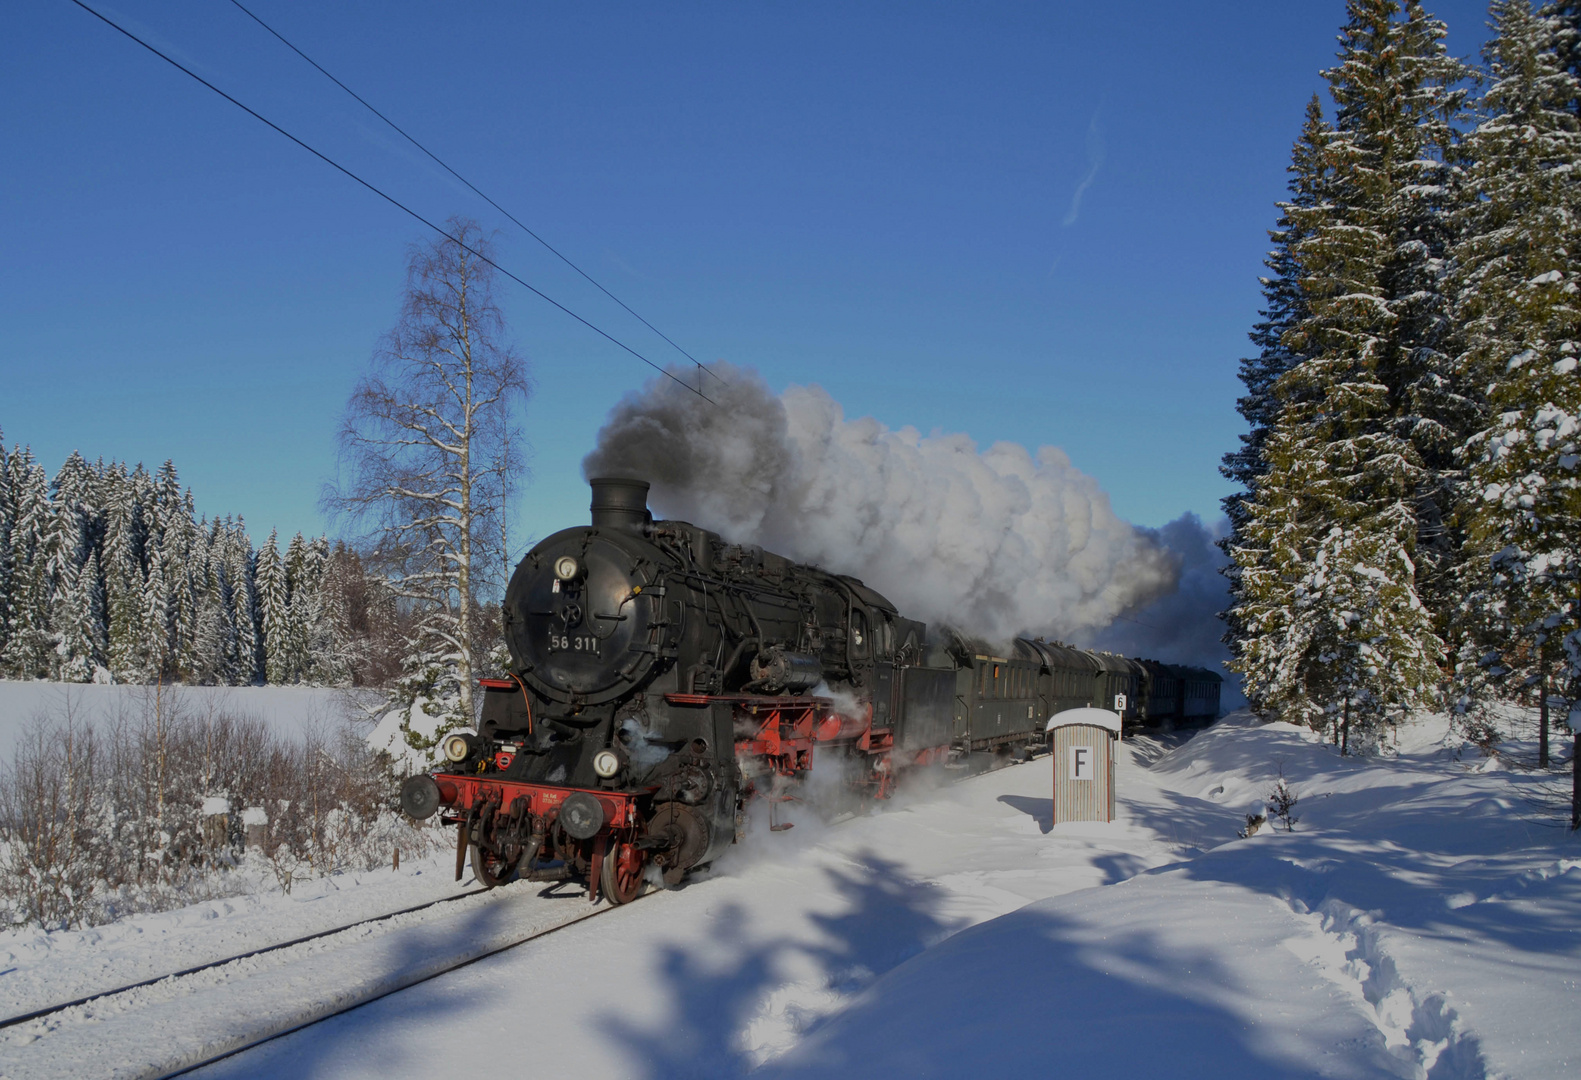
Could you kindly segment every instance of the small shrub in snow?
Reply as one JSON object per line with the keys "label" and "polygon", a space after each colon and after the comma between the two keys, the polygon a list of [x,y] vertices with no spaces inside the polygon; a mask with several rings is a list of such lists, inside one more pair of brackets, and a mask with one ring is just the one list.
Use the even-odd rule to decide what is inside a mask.
{"label": "small shrub in snow", "polygon": [[1503,737],[1501,732],[1495,723],[1487,716],[1468,715],[1460,719],[1460,724],[1467,742],[1477,747],[1484,757],[1493,757],[1499,753],[1499,745]]}
{"label": "small shrub in snow", "polygon": [[1290,787],[1281,773],[1274,786],[1270,789],[1267,799],[1269,814],[1283,824],[1287,832],[1293,832],[1293,826],[1300,820],[1293,812],[1299,800],[1296,791]]}

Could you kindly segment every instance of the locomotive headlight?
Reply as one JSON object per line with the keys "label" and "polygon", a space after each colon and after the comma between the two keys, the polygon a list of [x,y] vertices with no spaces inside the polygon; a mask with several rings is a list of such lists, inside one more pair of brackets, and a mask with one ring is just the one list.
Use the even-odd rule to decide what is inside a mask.
{"label": "locomotive headlight", "polygon": [[607,779],[613,777],[620,771],[622,763],[620,757],[613,750],[605,749],[596,754],[593,760],[593,769],[598,776]]}
{"label": "locomotive headlight", "polygon": [[564,583],[574,580],[580,575],[581,569],[579,562],[575,557],[567,555],[559,558],[555,561],[553,569],[556,578]]}
{"label": "locomotive headlight", "polygon": [[461,733],[456,733],[447,737],[442,744],[443,755],[450,761],[456,763],[462,762],[470,755],[472,748],[472,740],[468,735]]}

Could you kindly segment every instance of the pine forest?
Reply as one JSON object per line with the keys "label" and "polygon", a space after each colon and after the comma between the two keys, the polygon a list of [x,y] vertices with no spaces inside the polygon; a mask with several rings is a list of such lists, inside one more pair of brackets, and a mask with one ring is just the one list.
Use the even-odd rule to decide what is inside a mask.
{"label": "pine forest", "polygon": [[273,683],[365,684],[383,681],[383,631],[370,616],[383,604],[389,616],[394,608],[381,594],[381,583],[345,544],[296,535],[284,546],[273,532],[256,551],[241,520],[197,518],[191,493],[180,486],[174,464],[168,461],[154,473],[118,462],[90,463],[74,452],[52,478],[26,447],[0,445],[0,678],[85,682],[231,684]]}

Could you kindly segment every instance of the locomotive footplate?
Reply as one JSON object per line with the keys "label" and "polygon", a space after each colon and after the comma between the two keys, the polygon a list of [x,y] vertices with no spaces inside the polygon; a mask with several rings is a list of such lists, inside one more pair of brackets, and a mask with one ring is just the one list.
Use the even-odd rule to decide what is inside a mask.
{"label": "locomotive footplate", "polygon": [[[469,848],[475,877],[488,888],[505,883],[517,874],[536,880],[558,880],[586,872],[589,899],[596,902],[601,894],[613,903],[627,903],[640,892],[647,852],[637,844],[641,818],[636,801],[650,792],[614,792],[526,783],[483,776],[439,773],[420,778],[433,784],[443,811],[442,824],[457,825],[457,881]],[[558,864],[543,870],[535,865],[541,855]]]}
{"label": "locomotive footplate", "polygon": [[[443,824],[458,824],[467,816],[488,804],[501,808],[511,808],[517,798],[526,799],[526,811],[547,825],[555,820],[570,797],[579,794],[594,801],[602,815],[602,824],[593,831],[635,828],[638,822],[636,802],[641,793],[614,792],[527,783],[482,776],[436,773],[431,778],[439,788],[440,804],[445,812]],[[579,798],[572,803],[573,810],[587,804]],[[594,833],[587,835],[578,839],[590,839]]]}

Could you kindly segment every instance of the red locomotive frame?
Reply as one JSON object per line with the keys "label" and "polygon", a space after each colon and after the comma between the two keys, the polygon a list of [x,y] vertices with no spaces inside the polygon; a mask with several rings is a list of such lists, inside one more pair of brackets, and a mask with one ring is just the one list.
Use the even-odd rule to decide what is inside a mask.
{"label": "red locomotive frame", "polygon": [[[511,751],[506,748],[480,763],[477,775],[445,772],[432,774],[444,812],[442,823],[458,826],[457,875],[459,881],[467,846],[496,835],[531,836],[534,854],[545,841],[566,800],[579,793],[596,801],[603,813],[603,823],[573,856],[587,864],[589,898],[596,902],[602,892],[618,903],[633,898],[640,889],[648,855],[639,844],[646,826],[641,805],[654,789],[616,791],[510,780],[489,769],[509,767]],[[819,745],[860,763],[851,776],[852,785],[878,800],[892,796],[896,775],[892,731],[871,728],[872,705],[864,705],[859,718],[840,715],[831,699],[821,697],[670,693],[664,696],[669,705],[687,707],[730,705],[735,723],[734,752],[743,777],[739,795],[744,802],[758,797],[769,804],[771,830],[791,828],[775,821],[777,804],[796,800],[791,783],[811,771]],[[908,756],[905,765],[920,765],[943,759],[951,748],[942,746]],[[613,873],[605,874],[605,861],[615,859]],[[486,869],[478,875],[488,883]],[[558,853],[569,860],[573,852]]]}

